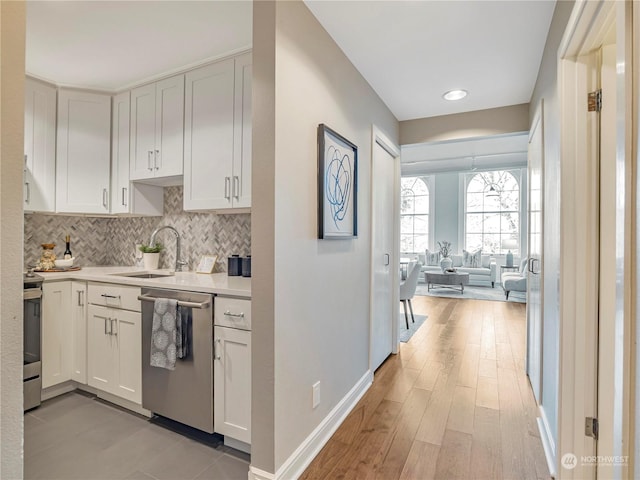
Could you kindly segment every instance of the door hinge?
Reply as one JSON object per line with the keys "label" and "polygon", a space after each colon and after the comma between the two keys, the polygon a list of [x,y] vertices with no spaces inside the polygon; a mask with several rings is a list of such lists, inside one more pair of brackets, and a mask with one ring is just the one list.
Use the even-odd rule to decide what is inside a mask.
{"label": "door hinge", "polygon": [[602,108],[602,88],[588,94],[588,111],[591,112],[595,111],[600,112]]}
{"label": "door hinge", "polygon": [[598,432],[599,428],[598,419],[593,417],[585,417],[585,436],[589,436],[597,440],[598,438]]}

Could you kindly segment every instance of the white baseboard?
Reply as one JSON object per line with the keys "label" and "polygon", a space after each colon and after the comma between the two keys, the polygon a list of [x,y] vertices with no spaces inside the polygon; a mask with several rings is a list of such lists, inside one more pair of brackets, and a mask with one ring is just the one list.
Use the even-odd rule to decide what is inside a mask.
{"label": "white baseboard", "polygon": [[551,433],[551,432],[544,409],[540,405],[539,409],[540,415],[537,419],[538,426],[545,455],[550,473],[553,478],[557,478],[556,463],[556,451],[555,442]]}
{"label": "white baseboard", "polygon": [[230,437],[225,435],[224,438],[224,445],[243,452],[246,453],[251,454],[251,445],[247,443]]}
{"label": "white baseboard", "polygon": [[373,381],[373,374],[369,369],[354,386],[283,464],[272,477],[254,477],[258,480],[289,480],[296,479],[300,476],[342,423],[371,385]]}
{"label": "white baseboard", "polygon": [[58,396],[72,391],[76,389],[76,382],[71,380],[46,388],[41,391],[41,400],[44,401]]}
{"label": "white baseboard", "polygon": [[248,476],[248,480],[275,480],[275,475],[271,473],[261,470],[250,465]]}

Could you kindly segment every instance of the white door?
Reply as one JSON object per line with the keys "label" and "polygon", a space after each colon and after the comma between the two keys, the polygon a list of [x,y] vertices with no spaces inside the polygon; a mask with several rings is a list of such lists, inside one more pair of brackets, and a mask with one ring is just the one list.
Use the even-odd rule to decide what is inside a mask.
{"label": "white door", "polygon": [[394,211],[396,202],[395,196],[396,168],[396,155],[392,155],[387,148],[374,139],[372,159],[372,276],[371,293],[372,297],[371,306],[371,370],[375,371],[394,350],[394,312],[396,319],[399,306],[395,301],[393,272],[396,264],[394,251],[395,219]]}
{"label": "white door", "polygon": [[43,283],[42,312],[42,388],[53,386],[71,379],[71,303],[71,282]]}
{"label": "white door", "polygon": [[199,210],[231,207],[231,183],[234,142],[233,118],[234,112],[234,61],[232,59],[190,71],[186,75],[185,117],[184,180],[184,210]]}
{"label": "white door", "polygon": [[542,287],[543,229],[543,211],[542,207],[543,197],[543,104],[541,103],[535,116],[530,130],[528,152],[528,231],[529,239],[527,291],[527,361],[526,368],[536,400],[539,405],[542,401],[541,393],[542,350]]}
{"label": "white door", "polygon": [[71,340],[73,343],[72,348],[73,356],[72,354],[71,379],[82,384],[87,384],[87,306],[86,299],[87,287],[86,282],[72,281],[71,286],[72,332]]}
{"label": "white door", "polygon": [[251,206],[251,176],[252,154],[252,56],[250,52],[235,59],[235,95],[234,140],[233,185],[233,206],[237,208],[246,208]]}
{"label": "white door", "polygon": [[154,161],[153,157],[155,148],[155,121],[156,115],[155,111],[156,105],[155,98],[155,83],[132,89],[130,104],[131,111],[130,124],[131,131],[130,144],[130,180],[146,179],[154,177]]}
{"label": "white door", "polygon": [[99,306],[93,305],[88,305],[87,329],[88,375],[88,384],[98,389],[108,392],[113,392],[115,379],[114,377],[116,357],[112,332],[112,320],[114,310]]}
{"label": "white door", "polygon": [[56,170],[56,211],[67,213],[91,213],[104,214],[109,213],[111,119],[111,95],[81,92],[70,90],[60,90],[58,97],[58,120]]}
{"label": "white door", "polygon": [[159,177],[183,175],[184,121],[184,75],[177,75],[156,83],[156,105],[155,109],[156,117],[155,125],[156,129],[155,136],[154,169],[154,176]]}
{"label": "white door", "polygon": [[142,336],[141,327],[141,313],[124,310],[111,310],[113,319],[112,340],[115,346],[116,361],[112,367],[116,370],[113,394],[141,405]]}
{"label": "white door", "polygon": [[129,178],[130,174],[129,170],[130,110],[130,92],[126,91],[113,97],[112,120],[112,163],[111,176],[112,184],[111,195],[111,213],[129,213],[129,203],[130,193]]}
{"label": "white door", "polygon": [[251,444],[251,332],[232,328],[214,326],[214,333],[215,340],[214,365],[214,430],[218,433]]}

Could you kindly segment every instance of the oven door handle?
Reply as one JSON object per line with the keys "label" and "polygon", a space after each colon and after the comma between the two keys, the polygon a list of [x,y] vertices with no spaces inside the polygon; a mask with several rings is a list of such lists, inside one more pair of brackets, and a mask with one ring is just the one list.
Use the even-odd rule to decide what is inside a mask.
{"label": "oven door handle", "polygon": [[27,300],[38,299],[42,297],[42,291],[39,287],[38,289],[28,289],[23,291],[23,300]]}
{"label": "oven door handle", "polygon": [[[177,302],[178,306],[199,309],[204,309],[209,307],[211,301],[207,301],[199,303],[194,302],[182,301]],[[136,298],[141,301],[148,301],[153,302],[158,298],[145,295],[141,295]]]}

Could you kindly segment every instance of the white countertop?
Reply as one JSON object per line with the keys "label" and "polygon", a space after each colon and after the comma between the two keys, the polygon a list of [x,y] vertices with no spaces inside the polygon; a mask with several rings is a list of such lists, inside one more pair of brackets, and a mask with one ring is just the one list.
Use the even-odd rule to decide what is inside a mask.
{"label": "white countertop", "polygon": [[35,272],[44,278],[45,282],[64,280],[72,280],[89,281],[148,287],[163,288],[241,297],[251,298],[251,279],[238,276],[229,276],[225,273],[203,274],[198,274],[194,272],[176,272],[170,276],[148,279],[127,277],[126,274],[137,273],[167,273],[167,270],[150,271],[142,268],[129,266],[112,266],[83,267],[78,271],[72,271],[51,273]]}

